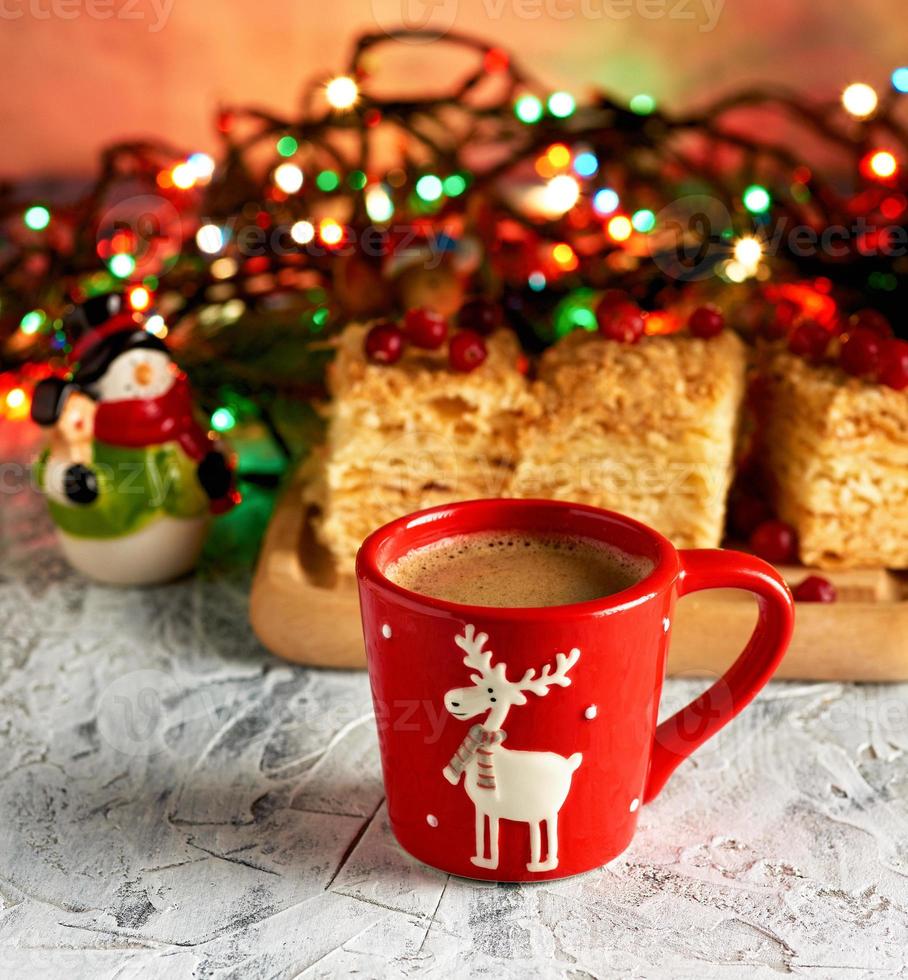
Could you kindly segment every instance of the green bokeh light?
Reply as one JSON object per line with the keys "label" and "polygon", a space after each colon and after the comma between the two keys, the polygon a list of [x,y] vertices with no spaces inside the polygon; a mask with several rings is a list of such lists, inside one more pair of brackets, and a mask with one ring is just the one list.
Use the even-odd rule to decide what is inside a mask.
{"label": "green bokeh light", "polygon": [[459,174],[453,174],[444,178],[443,182],[443,189],[445,194],[450,197],[455,197],[459,196],[466,190],[467,182],[465,178]]}
{"label": "green bokeh light", "polygon": [[276,146],[277,152],[284,157],[291,157],[296,153],[299,147],[297,139],[290,135],[286,135],[277,140]]}
{"label": "green bokeh light", "polygon": [[423,201],[432,202],[436,201],[443,195],[443,185],[441,179],[437,176],[433,174],[427,174],[419,178],[415,186],[416,193]]}
{"label": "green bokeh light", "polygon": [[20,322],[20,328],[25,335],[33,335],[43,326],[46,321],[46,315],[43,310],[32,310],[24,315]]}
{"label": "green bokeh light", "polygon": [[898,287],[898,278],[894,274],[876,271],[869,275],[868,280],[868,284],[873,290],[890,291],[895,291]]}
{"label": "green bokeh light", "polygon": [[395,210],[393,201],[386,185],[382,184],[367,192],[365,197],[367,214],[372,221],[380,223],[388,221],[393,217]]}
{"label": "green bokeh light", "polygon": [[769,210],[771,203],[771,197],[767,189],[760,185],[754,184],[745,189],[742,196],[742,200],[745,207],[748,211],[754,214],[762,214]]}
{"label": "green bokeh light", "polygon": [[129,277],[135,271],[136,265],[135,259],[127,253],[115,253],[107,263],[111,273],[121,279]]}
{"label": "green bokeh light", "polygon": [[632,215],[631,222],[634,229],[639,232],[646,233],[652,231],[656,223],[656,217],[653,211],[649,209],[640,209]]}
{"label": "green bokeh light", "polygon": [[221,406],[212,413],[210,421],[212,428],[219,432],[223,432],[228,431],[236,425],[236,417],[229,407]]}
{"label": "green bokeh light", "polygon": [[576,108],[576,102],[573,96],[569,92],[559,91],[552,94],[547,101],[547,107],[550,114],[557,118],[566,118],[573,114]]}
{"label": "green bokeh light", "polygon": [[324,170],[319,173],[316,178],[316,184],[319,189],[324,192],[332,192],[338,188],[340,181],[336,172],[332,170]]}
{"label": "green bokeh light", "polygon": [[24,214],[23,219],[26,226],[31,230],[38,231],[45,229],[48,225],[50,221],[50,211],[45,207],[38,204],[27,209]]}
{"label": "green bokeh light", "polygon": [[531,124],[536,122],[542,117],[543,111],[543,107],[541,102],[536,96],[527,94],[522,96],[515,101],[514,111],[517,118],[522,122],[526,124]]}
{"label": "green bokeh light", "polygon": [[639,115],[648,115],[655,111],[656,106],[656,102],[653,96],[647,93],[638,93],[630,99],[629,106],[632,112]]}
{"label": "green bokeh light", "polygon": [[592,332],[598,328],[595,312],[595,307],[598,300],[598,293],[593,289],[583,288],[574,291],[564,298],[555,308],[552,315],[553,328],[556,337],[562,337],[575,330],[580,329]]}

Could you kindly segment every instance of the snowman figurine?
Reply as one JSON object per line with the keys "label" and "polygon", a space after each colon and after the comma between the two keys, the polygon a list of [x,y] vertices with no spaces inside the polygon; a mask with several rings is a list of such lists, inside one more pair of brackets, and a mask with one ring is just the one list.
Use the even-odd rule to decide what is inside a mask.
{"label": "snowman figurine", "polygon": [[124,295],[114,293],[92,298],[75,309],[68,322],[83,335],[74,345],[68,377],[46,379],[37,386],[32,403],[32,419],[50,430],[50,441],[37,466],[38,483],[45,492],[64,554],[73,566],[94,580],[117,585],[155,584],[177,578],[195,567],[212,515],[225,512],[239,501],[232,464],[223,450],[198,423],[187,378],[175,365],[164,342],[144,328],[142,316],[130,311]]}

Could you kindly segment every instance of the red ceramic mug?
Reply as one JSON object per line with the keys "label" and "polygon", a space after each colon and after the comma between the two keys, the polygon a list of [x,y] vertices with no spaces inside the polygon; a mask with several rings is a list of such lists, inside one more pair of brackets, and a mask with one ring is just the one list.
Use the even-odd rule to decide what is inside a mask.
{"label": "red ceramic mug", "polygon": [[[377,722],[390,823],[399,842],[413,857],[452,874],[499,881],[526,881],[562,877],[597,868],[620,854],[632,841],[639,805],[654,798],[679,763],[744,708],[769,679],[789,644],[794,610],[787,586],[771,566],[751,555],[721,550],[676,550],[663,535],[623,515],[565,502],[497,499],[472,501],[433,508],[394,521],[368,536],[356,559],[364,635]],[[459,604],[414,593],[390,581],[383,572],[389,564],[414,549],[474,531],[512,531],[567,534],[601,541],[653,562],[653,572],[629,588],[604,598],[568,605],[534,608],[502,608]],[[682,711],[656,725],[675,601],[682,595],[708,588],[740,588],[756,594],[759,620],[748,645],[724,676]]]}

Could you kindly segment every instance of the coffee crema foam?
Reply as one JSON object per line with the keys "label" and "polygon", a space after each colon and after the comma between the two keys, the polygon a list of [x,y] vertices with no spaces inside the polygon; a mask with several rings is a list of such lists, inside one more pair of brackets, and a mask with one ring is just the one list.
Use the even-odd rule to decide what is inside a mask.
{"label": "coffee crema foam", "polygon": [[627,554],[613,546],[588,538],[554,534],[539,535],[520,531],[506,532],[479,532],[452,537],[410,552],[388,566],[384,573],[392,582],[416,593],[457,603],[503,608],[548,607],[588,601],[612,595],[638,583],[653,570],[653,562],[647,558]]}

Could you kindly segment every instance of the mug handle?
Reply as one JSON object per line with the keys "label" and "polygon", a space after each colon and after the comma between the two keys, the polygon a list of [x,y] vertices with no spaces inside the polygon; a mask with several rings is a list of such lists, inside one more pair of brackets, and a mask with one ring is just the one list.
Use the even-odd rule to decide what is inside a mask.
{"label": "mug handle", "polygon": [[741,711],[769,680],[788,647],[794,625],[794,607],[791,594],[784,580],[771,565],[753,556],[735,551],[690,549],[679,551],[681,569],[677,582],[678,598],[696,591],[717,588],[735,588],[752,592],[757,598],[758,620],[746,647],[724,675],[694,701],[657,726],[643,800],[645,804],[656,796],[679,764]]}

